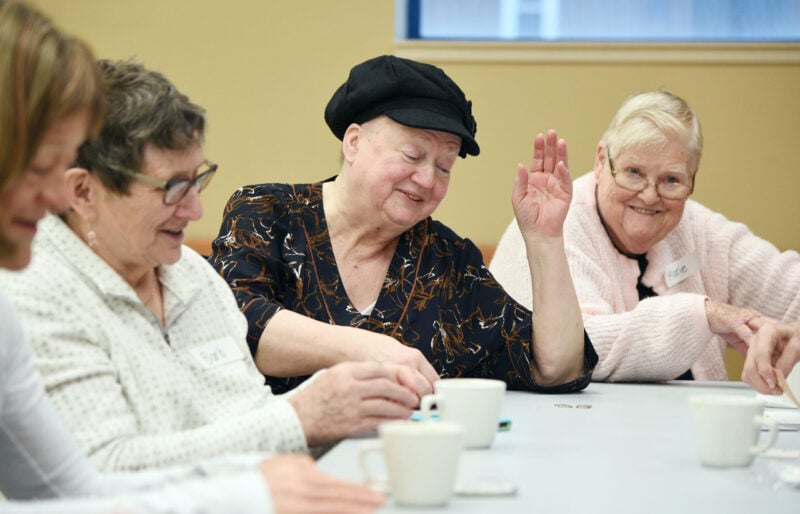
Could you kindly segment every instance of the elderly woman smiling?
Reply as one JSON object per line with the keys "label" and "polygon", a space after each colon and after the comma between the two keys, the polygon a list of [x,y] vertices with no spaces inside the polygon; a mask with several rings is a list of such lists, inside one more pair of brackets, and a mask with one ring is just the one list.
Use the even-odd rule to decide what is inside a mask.
{"label": "elderly woman smiling", "polygon": [[204,111],[175,88],[164,76],[133,62],[100,61],[100,70],[108,95],[108,114],[98,137],[80,147],[76,166],[66,171],[70,208],[62,217],[50,216],[42,221],[34,244],[37,257],[22,275],[0,275],[0,281],[14,296],[21,313],[28,321],[39,368],[55,404],[86,451],[106,470],[138,469],[186,462],[227,453],[254,451],[301,452],[377,426],[381,420],[409,417],[420,393],[409,386],[414,381],[412,369],[368,363],[347,363],[328,370],[290,398],[273,395],[254,365],[245,342],[246,324],[229,288],[203,257],[182,246],[183,229],[203,214],[199,194],[217,169],[203,155]]}
{"label": "elderly woman smiling", "polygon": [[430,385],[440,376],[492,377],[505,381],[510,388],[551,392],[580,390],[587,385],[596,355],[584,332],[565,257],[561,228],[572,191],[566,163],[566,145],[552,132],[536,138],[531,171],[520,165],[512,199],[527,245],[535,295],[533,324],[531,311],[512,301],[487,271],[478,248],[430,217],[446,194],[456,158],[479,154],[471,105],[459,87],[438,67],[391,56],[380,56],[353,67],[348,80],[333,94],[324,116],[333,133],[342,141],[343,165],[336,178],[313,184],[265,184],[243,187],[229,199],[219,237],[214,241],[212,263],[229,282],[250,324],[248,340],[260,369],[278,391],[293,388],[308,374],[344,360],[406,363],[417,370],[418,383]]}
{"label": "elderly woman smiling", "polygon": [[[566,249],[587,331],[597,349],[600,360],[592,378],[596,380],[667,380],[681,377],[708,380],[726,380],[725,351],[726,342],[744,354],[749,337],[768,317],[795,320],[800,312],[800,256],[792,251],[781,253],[774,246],[752,234],[743,224],[735,223],[689,199],[695,186],[703,144],[702,130],[694,112],[684,100],[664,90],[637,94],[624,102],[597,146],[594,170],[575,181],[573,199],[564,227]],[[523,242],[516,223],[512,222],[499,244],[489,269],[514,297],[528,306],[532,302]]]}

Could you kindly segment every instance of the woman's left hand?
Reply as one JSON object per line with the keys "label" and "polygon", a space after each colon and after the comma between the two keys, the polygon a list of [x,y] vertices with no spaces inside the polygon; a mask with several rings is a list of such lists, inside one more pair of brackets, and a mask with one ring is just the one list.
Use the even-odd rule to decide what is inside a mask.
{"label": "woman's left hand", "polygon": [[512,197],[512,202],[518,223],[523,236],[542,237],[560,237],[572,195],[572,182],[567,165],[567,148],[564,140],[558,140],[556,130],[548,130],[546,137],[540,133],[535,137],[533,158],[530,170],[520,163]]}

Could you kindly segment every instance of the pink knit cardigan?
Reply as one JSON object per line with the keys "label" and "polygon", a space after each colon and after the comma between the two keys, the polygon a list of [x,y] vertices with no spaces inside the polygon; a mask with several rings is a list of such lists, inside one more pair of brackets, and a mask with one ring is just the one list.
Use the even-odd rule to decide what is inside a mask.
{"label": "pink knit cardigan", "polygon": [[[800,319],[800,254],[794,251],[781,252],[768,242],[756,236],[743,224],[733,222],[692,200],[688,200],[681,221],[674,230],[647,253],[648,266],[642,281],[659,295],[639,302],[636,286],[639,273],[637,261],[621,254],[613,245],[597,214],[595,173],[591,172],[574,181],[574,196],[564,227],[566,251],[586,329],[600,358],[592,379],[599,381],[657,381],[673,379],[691,367],[695,380],[726,380],[725,342],[710,331],[704,308],[706,298],[738,306],[751,308],[783,321]],[[490,265],[491,272],[513,297],[530,308],[532,303],[530,279],[523,241],[516,222],[512,221],[499,242]],[[699,271],[669,288],[665,281],[665,271],[668,265],[694,252],[699,260]]]}

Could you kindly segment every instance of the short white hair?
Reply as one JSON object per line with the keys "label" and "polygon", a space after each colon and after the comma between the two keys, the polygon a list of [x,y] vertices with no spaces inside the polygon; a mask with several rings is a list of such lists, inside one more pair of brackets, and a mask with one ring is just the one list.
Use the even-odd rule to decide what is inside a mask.
{"label": "short white hair", "polygon": [[677,138],[686,141],[689,150],[687,167],[693,175],[698,169],[703,147],[703,137],[701,125],[695,113],[684,99],[665,90],[659,90],[634,94],[626,99],[612,120],[601,141],[608,150],[609,146],[616,155],[625,149],[647,147],[661,147]]}

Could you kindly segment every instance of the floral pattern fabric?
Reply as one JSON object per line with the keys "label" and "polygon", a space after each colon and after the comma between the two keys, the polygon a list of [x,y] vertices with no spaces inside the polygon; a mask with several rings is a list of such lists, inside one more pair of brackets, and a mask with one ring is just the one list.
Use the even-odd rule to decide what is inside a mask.
{"label": "floral pattern fabric", "polygon": [[[531,311],[514,301],[495,280],[484,265],[480,251],[471,241],[459,237],[444,225],[429,218],[420,222],[401,236],[374,308],[369,315],[362,314],[350,302],[340,277],[329,237],[322,201],[322,183],[308,185],[266,184],[243,187],[234,193],[227,204],[219,235],[212,245],[211,263],[229,283],[249,324],[248,343],[254,355],[262,332],[273,315],[284,308],[327,323],[351,326],[389,335],[420,350],[442,377],[483,377],[504,380],[510,389],[546,392],[570,392],[586,388],[597,357],[590,342],[585,335],[585,374],[576,381],[546,389],[535,383],[531,374]],[[276,393],[293,389],[307,377],[280,378],[267,376],[267,381]]]}

